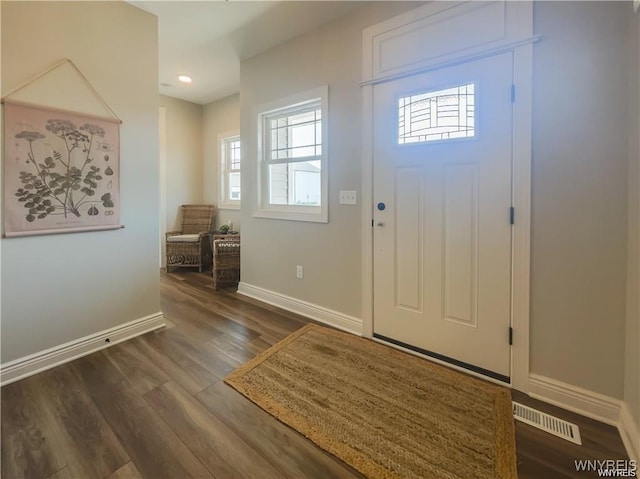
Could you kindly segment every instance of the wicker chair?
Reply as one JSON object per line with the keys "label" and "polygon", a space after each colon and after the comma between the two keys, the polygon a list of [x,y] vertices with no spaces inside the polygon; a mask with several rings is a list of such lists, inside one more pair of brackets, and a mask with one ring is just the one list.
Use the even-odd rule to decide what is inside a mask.
{"label": "wicker chair", "polygon": [[181,231],[166,232],[166,259],[167,273],[172,266],[191,267],[197,267],[201,273],[204,268],[211,264],[212,257],[211,238],[213,234],[212,229],[215,207],[211,205],[181,205],[182,227]]}
{"label": "wicker chair", "polygon": [[214,282],[214,289],[218,290],[221,284],[224,284],[237,286],[240,279],[240,235],[215,235],[213,243],[213,265],[212,274]]}

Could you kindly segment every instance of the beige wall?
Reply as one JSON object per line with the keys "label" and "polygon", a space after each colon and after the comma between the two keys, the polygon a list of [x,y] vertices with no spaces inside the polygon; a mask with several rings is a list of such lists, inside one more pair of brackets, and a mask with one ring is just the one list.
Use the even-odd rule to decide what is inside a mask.
{"label": "beige wall", "polygon": [[640,429],[640,309],[639,305],[640,291],[640,191],[640,122],[639,118],[640,106],[640,15],[629,16],[630,29],[629,42],[630,53],[629,66],[629,126],[630,130],[629,147],[629,170],[628,249],[627,290],[627,310],[624,400],[636,422],[636,427]]}
{"label": "beige wall", "polygon": [[534,31],[543,38],[534,48],[533,81],[533,127],[531,325],[531,368],[532,372],[613,397],[622,398],[623,392],[627,230],[627,172],[628,102],[624,93],[627,89],[627,19],[631,12],[630,3],[598,2],[536,2],[534,9]]}
{"label": "beige wall", "polygon": [[[123,121],[121,128],[121,221],[127,227],[120,230],[2,239],[2,363],[12,360],[159,312],[158,243],[158,106],[157,21],[155,17],[123,2],[6,2],[2,3],[2,96],[26,80],[63,58],[71,58]],[[63,96],[62,88],[51,90],[44,81],[30,86],[33,99],[47,105],[82,110],[100,103],[93,99],[93,105],[79,89]],[[64,105],[57,104],[64,98]]]}
{"label": "beige wall", "polygon": [[[620,399],[624,392],[627,262],[627,236],[628,104],[624,92],[627,88],[627,19],[631,13],[629,3],[593,2],[538,2],[534,8],[535,32],[543,38],[534,48],[533,166],[531,326],[531,372]],[[358,317],[360,313],[361,274],[360,265],[361,208],[339,205],[336,198],[340,189],[360,189],[360,99],[361,29],[396,13],[392,8],[403,9],[400,5],[372,5],[241,64],[241,112],[244,162],[243,179],[243,282],[275,291]],[[254,106],[323,84],[329,84],[329,150],[330,220],[327,225],[251,218],[251,202],[255,202],[256,152]],[[296,280],[294,268],[297,264],[305,266],[305,280]]]}
{"label": "beige wall", "polygon": [[[361,206],[338,205],[339,190],[361,190],[361,94],[360,90],[362,29],[417,5],[410,2],[384,2],[368,6],[272,50],[241,63],[241,127],[243,162],[241,223],[243,236],[242,265],[242,282],[293,297],[359,318],[361,311]],[[329,85],[328,165],[329,171],[329,224],[254,218],[250,215],[256,199],[257,152],[254,108],[258,105],[323,85]],[[304,267],[304,280],[296,279],[296,264]]]}
{"label": "beige wall", "polygon": [[183,204],[198,204],[203,202],[203,193],[201,180],[203,165],[203,137],[202,120],[203,106],[170,97],[160,95],[160,105],[166,108],[166,222],[167,232],[180,229],[179,207]]}
{"label": "beige wall", "polygon": [[[221,158],[220,153],[220,136],[235,132],[240,133],[240,94],[235,94],[204,106],[203,115],[204,147],[204,164],[202,178],[203,198],[206,203],[220,205],[219,193],[220,189],[219,179]],[[218,209],[216,220],[216,225],[226,224],[229,220],[233,221],[233,230],[240,230],[240,213],[237,209]]]}

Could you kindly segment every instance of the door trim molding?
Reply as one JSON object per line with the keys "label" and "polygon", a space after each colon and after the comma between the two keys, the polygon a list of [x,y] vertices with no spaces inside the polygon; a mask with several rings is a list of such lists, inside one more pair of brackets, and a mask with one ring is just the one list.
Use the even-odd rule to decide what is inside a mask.
{"label": "door trim molding", "polygon": [[359,86],[373,85],[396,80],[410,76],[461,64],[467,62],[500,54],[514,51],[516,48],[538,42],[542,36],[536,35],[506,43],[502,43],[486,50],[477,51],[437,63],[430,63],[413,71],[396,73],[367,80],[361,81]]}
{"label": "door trim molding", "polygon": [[513,388],[526,393],[529,391],[529,380],[530,366],[529,361],[530,345],[529,328],[530,312],[530,246],[531,224],[531,156],[532,134],[532,74],[533,44],[528,44],[514,50],[514,83],[516,90],[513,111],[512,199],[515,210],[515,220],[512,230],[512,320],[513,336],[511,374]]}
{"label": "door trim molding", "polygon": [[465,62],[485,57],[492,52],[512,51],[516,97],[513,109],[512,152],[512,204],[515,208],[516,218],[512,231],[512,310],[513,345],[511,352],[511,387],[528,394],[529,389],[530,240],[531,202],[531,154],[532,68],[533,42],[540,38],[533,35],[533,6],[531,1],[521,2],[505,2],[506,35],[501,39],[481,46],[464,49],[442,56],[435,56],[422,62],[415,62],[407,68],[401,67],[396,71],[384,73],[374,65],[374,48],[379,47],[381,35],[394,31],[399,33],[404,28],[434,16],[445,13],[449,18],[458,8],[461,13],[469,12],[470,6],[469,2],[439,6],[432,4],[425,5],[367,28],[363,30],[362,113],[362,330],[364,337],[373,337],[373,209],[373,112],[374,84],[401,76],[407,76],[436,67]]}

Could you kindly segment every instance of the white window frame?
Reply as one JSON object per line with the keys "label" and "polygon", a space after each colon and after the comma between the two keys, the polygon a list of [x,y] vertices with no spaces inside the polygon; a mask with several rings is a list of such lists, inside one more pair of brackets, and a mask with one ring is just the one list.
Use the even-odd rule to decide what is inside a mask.
{"label": "white window frame", "polygon": [[[241,170],[234,170],[230,167],[229,144],[235,141],[240,141],[240,135],[238,130],[220,134],[218,144],[220,157],[219,166],[219,208],[224,209],[240,209],[241,204],[241,200],[234,200],[229,198],[228,194],[229,188],[229,173],[241,173]],[[241,168],[242,166],[242,157],[241,159]]]}
{"label": "white window frame", "polygon": [[[328,112],[328,86],[322,86],[257,106],[254,113],[257,123],[258,170],[257,179],[258,194],[256,195],[257,203],[254,207],[253,216],[265,218],[328,223]],[[266,122],[272,117],[286,113],[293,114],[297,111],[304,111],[305,107],[319,102],[321,111],[321,154],[303,159],[302,161],[317,160],[321,162],[320,174],[321,188],[321,195],[320,206],[283,205],[269,203],[270,191],[269,177],[270,153],[268,138],[265,133],[267,129]],[[299,162],[300,158],[296,158],[294,162]]]}

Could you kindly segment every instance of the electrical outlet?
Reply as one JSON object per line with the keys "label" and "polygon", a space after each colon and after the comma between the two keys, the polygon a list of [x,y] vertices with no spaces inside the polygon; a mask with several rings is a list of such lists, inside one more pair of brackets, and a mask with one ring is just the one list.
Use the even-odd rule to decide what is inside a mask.
{"label": "electrical outlet", "polygon": [[341,204],[356,205],[357,203],[357,192],[353,190],[341,190],[340,192],[339,203]]}
{"label": "electrical outlet", "polygon": [[296,277],[299,279],[303,279],[304,274],[304,270],[303,266],[299,265],[297,265],[296,270]]}

